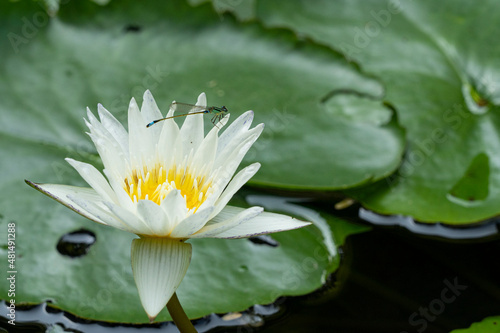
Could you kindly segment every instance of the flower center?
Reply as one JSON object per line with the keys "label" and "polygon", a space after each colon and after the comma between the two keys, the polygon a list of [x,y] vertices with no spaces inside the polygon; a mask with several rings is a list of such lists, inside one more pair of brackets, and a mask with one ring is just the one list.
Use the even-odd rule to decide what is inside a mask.
{"label": "flower center", "polygon": [[206,199],[207,193],[211,186],[211,182],[207,180],[205,176],[197,176],[190,172],[189,168],[185,167],[175,167],[167,171],[162,167],[158,165],[152,168],[145,167],[141,170],[134,170],[129,177],[124,179],[124,188],[132,200],[137,203],[140,200],[148,199],[159,205],[168,193],[174,189],[180,190],[181,194],[186,200],[186,205],[189,210],[193,209],[196,211]]}

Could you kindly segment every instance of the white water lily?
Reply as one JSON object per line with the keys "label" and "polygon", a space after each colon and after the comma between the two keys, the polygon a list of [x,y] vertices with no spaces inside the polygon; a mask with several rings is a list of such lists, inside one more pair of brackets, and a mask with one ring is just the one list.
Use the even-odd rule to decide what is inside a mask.
{"label": "white water lily", "polygon": [[[66,159],[92,188],[86,188],[64,185],[27,183],[92,221],[130,232],[141,236],[132,242],[132,268],[142,304],[150,319],[154,319],[173,295],[187,271],[191,256],[191,244],[184,242],[190,238],[241,238],[298,228],[310,224],[283,215],[264,212],[262,207],[240,208],[226,205],[232,196],[258,171],[260,164],[255,163],[243,169],[233,176],[244,156],[263,130],[263,123],[250,129],[254,112],[248,111],[235,120],[219,137],[219,130],[227,123],[229,115],[225,116],[205,137],[202,114],[187,116],[181,129],[172,118],[146,129],[146,124],[162,116],[150,92],[146,90],[141,111],[133,98],[130,103],[128,117],[128,132],[113,115],[102,106],[98,105],[99,120],[87,108],[89,134],[96,147],[104,166],[104,176],[92,165],[71,159]],[[207,106],[203,92],[198,98],[197,105]],[[175,110],[171,108],[166,116],[172,116]]]}

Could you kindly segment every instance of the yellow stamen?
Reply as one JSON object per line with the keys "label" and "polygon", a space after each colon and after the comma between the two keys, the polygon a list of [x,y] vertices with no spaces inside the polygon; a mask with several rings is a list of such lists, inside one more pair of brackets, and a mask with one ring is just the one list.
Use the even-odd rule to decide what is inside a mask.
{"label": "yellow stamen", "polygon": [[148,199],[159,205],[168,193],[174,189],[180,190],[181,194],[186,200],[186,205],[189,210],[193,209],[196,211],[206,199],[208,191],[212,184],[205,176],[197,176],[196,172],[191,172],[189,168],[176,166],[167,171],[161,166],[158,165],[152,168],[145,167],[141,170],[134,170],[129,177],[125,178],[123,187],[133,201],[136,202],[139,200]]}

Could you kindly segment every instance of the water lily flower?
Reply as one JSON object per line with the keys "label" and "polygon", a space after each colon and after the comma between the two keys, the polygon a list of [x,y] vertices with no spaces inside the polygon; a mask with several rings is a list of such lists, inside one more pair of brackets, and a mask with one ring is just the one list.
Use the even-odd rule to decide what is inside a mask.
{"label": "water lily flower", "polygon": [[[242,238],[303,227],[309,224],[284,215],[264,212],[262,207],[240,208],[226,205],[232,197],[258,170],[260,163],[251,164],[233,176],[244,156],[262,132],[263,124],[250,129],[254,112],[248,111],[239,117],[219,136],[220,129],[227,123],[229,115],[225,117],[204,136],[203,114],[188,115],[180,129],[172,118],[146,129],[146,124],[162,116],[151,93],[146,90],[141,110],[132,97],[128,112],[128,132],[116,118],[102,106],[98,105],[99,120],[87,109],[89,134],[104,164],[103,175],[92,165],[67,158],[67,162],[75,169],[91,188],[52,184],[39,184],[27,181],[33,187],[92,221],[139,235],[132,243],[132,265],[134,277],[142,304],[151,321],[155,318],[172,296],[186,274],[190,261],[192,249],[191,244],[185,241],[191,238]],[[197,105],[206,106],[206,97],[203,92],[198,98]],[[166,116],[172,116],[175,110],[173,106]]]}

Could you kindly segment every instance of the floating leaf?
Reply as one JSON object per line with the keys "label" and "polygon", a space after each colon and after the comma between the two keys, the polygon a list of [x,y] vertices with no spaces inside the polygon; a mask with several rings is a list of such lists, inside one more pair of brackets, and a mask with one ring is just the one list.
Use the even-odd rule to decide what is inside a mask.
{"label": "floating leaf", "polygon": [[[55,18],[50,18],[35,2],[0,3],[1,32],[9,38],[0,40],[1,76],[0,121],[5,124],[0,131],[0,206],[2,231],[10,221],[16,224],[16,266],[18,270],[16,304],[50,301],[51,305],[85,318],[124,322],[146,322],[147,318],[140,304],[130,268],[130,244],[134,236],[90,222],[29,188],[22,180],[87,186],[63,159],[69,157],[92,163],[102,169],[82,119],[87,105],[94,109],[99,101],[124,122],[130,96],[140,100],[145,89],[152,90],[164,113],[173,99],[190,103],[204,89],[212,105],[227,105],[234,116],[251,108],[255,110],[257,122],[265,122],[268,128],[253,155],[243,165],[255,160],[263,161],[262,173],[255,181],[275,186],[336,188],[370,181],[391,173],[400,161],[402,150],[402,131],[393,121],[363,122],[329,114],[321,101],[340,89],[351,89],[370,96],[380,96],[381,88],[377,81],[360,74],[356,67],[348,64],[334,52],[310,43],[298,42],[290,33],[266,30],[256,24],[240,25],[228,17],[221,21],[208,5],[192,8],[179,2],[158,2],[148,7],[133,1],[113,2],[103,8],[87,1],[62,3]],[[320,230],[314,227],[271,236],[280,245],[271,246],[246,240],[194,240],[192,264],[178,292],[179,298],[192,318],[214,312],[240,311],[256,303],[268,303],[283,295],[302,295],[316,290],[339,265],[337,249],[346,235],[367,230],[322,213]],[[62,236],[83,229],[95,238],[80,256],[63,255],[57,248]],[[343,154],[342,167],[327,154],[356,151],[356,155]],[[3,299],[8,281],[0,282]],[[168,314],[164,310],[157,320],[168,320]],[[360,167],[354,161],[372,161]],[[1,254],[6,257],[6,248],[2,242]],[[285,155],[293,159],[293,168]],[[0,268],[7,272],[4,260]]]}
{"label": "floating leaf", "polygon": [[[231,240],[203,239],[190,241],[193,245],[193,258],[187,274],[177,292],[185,310],[192,319],[214,312],[221,313],[243,310],[255,304],[268,304],[285,295],[300,295],[312,292],[324,283],[328,275],[338,268],[340,261],[337,248],[342,245],[347,236],[368,230],[365,226],[355,225],[329,215],[274,197],[253,196],[248,198],[255,204],[259,203],[268,209],[276,209],[312,221],[316,226],[271,235],[272,246],[265,242],[255,242],[247,239]],[[32,219],[34,224],[18,223],[5,216],[0,220],[0,227],[6,229],[8,221],[16,223],[17,244],[16,257],[16,266],[19,273],[16,282],[16,303],[38,303],[50,300],[51,306],[68,311],[78,316],[96,320],[139,323],[148,321],[140,303],[132,274],[130,260],[130,248],[133,235],[88,221],[76,214],[67,214],[67,209],[44,198],[41,202],[35,202],[36,212],[45,207],[44,214]],[[62,235],[83,228],[92,231],[96,238],[87,255],[72,258],[60,253],[55,246]],[[0,297],[8,300],[8,280],[0,282],[2,293]],[[165,309],[157,319],[161,321],[171,319]],[[0,254],[7,256],[6,241],[2,240]],[[2,263],[2,269],[7,270]]]}
{"label": "floating leaf", "polygon": [[[400,163],[403,150],[403,133],[395,122],[380,124],[349,119],[330,112],[332,96],[347,90],[380,99],[382,91],[378,82],[359,73],[356,67],[349,64],[336,53],[311,43],[299,42],[289,33],[277,30],[269,32],[255,24],[238,26],[228,16],[221,22],[208,5],[192,9],[179,3],[156,4],[151,8],[132,3],[111,4],[102,8],[90,2],[71,2],[61,6],[57,19],[48,19],[29,36],[25,36],[21,19],[3,27],[10,34],[1,51],[3,61],[0,72],[5,79],[0,84],[5,96],[0,103],[0,121],[10,124],[1,133],[65,148],[68,155],[87,155],[95,152],[84,134],[84,107],[101,103],[123,121],[131,95],[140,100],[145,89],[150,88],[164,113],[173,99],[190,103],[199,92],[206,91],[210,105],[226,105],[234,117],[249,109],[255,110],[256,122],[265,122],[266,129],[243,163],[247,164],[258,159],[262,164],[261,170],[253,179],[254,183],[267,186],[312,189],[332,189],[345,188],[380,179],[392,173]],[[9,4],[2,12],[14,18],[19,5]],[[28,18],[42,15],[39,7],[34,6],[35,15],[25,14]],[[94,25],[99,25],[99,31],[92,30]],[[133,20],[127,13],[133,13]]]}
{"label": "floating leaf", "polygon": [[486,199],[488,195],[489,177],[490,176],[489,161],[488,155],[481,153],[475,157],[463,176],[453,187],[448,194],[454,198],[449,200],[459,200],[464,201],[464,205],[468,202],[473,205],[478,201]]}
{"label": "floating leaf", "polygon": [[[287,28],[302,36],[343,53],[346,58],[356,62],[365,71],[379,78],[386,88],[385,100],[396,109],[399,123],[405,128],[408,142],[407,151],[402,165],[394,176],[352,194],[359,198],[366,207],[381,213],[410,215],[421,221],[428,222],[439,221],[451,224],[466,224],[487,219],[500,213],[500,97],[500,47],[497,42],[499,29],[490,23],[497,21],[500,5],[497,1],[487,1],[480,4],[464,1],[349,1],[323,2],[319,5],[300,1],[271,1],[258,1],[257,18],[269,27]],[[488,193],[484,199],[471,204],[462,200],[456,200],[448,193],[464,176],[478,154],[485,154],[489,162]],[[485,180],[481,179],[483,190]]]}

